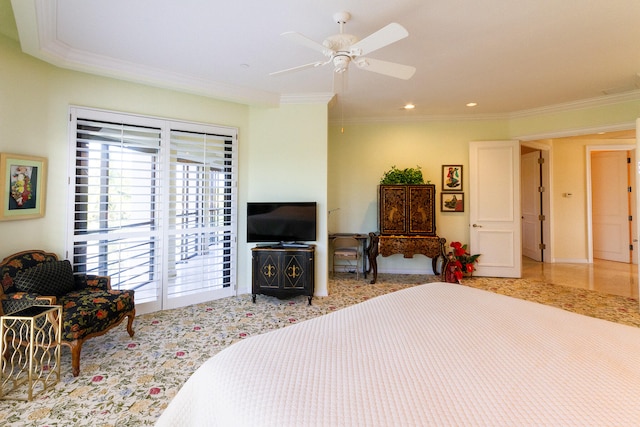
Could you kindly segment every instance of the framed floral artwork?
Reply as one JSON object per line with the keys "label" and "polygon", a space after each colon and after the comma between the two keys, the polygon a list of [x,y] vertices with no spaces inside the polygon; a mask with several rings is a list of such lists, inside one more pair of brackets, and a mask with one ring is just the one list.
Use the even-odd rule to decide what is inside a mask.
{"label": "framed floral artwork", "polygon": [[8,220],[27,219],[43,217],[45,212],[45,200],[47,169],[47,158],[4,153],[0,153],[0,199],[2,203],[0,210],[0,220]]}
{"label": "framed floral artwork", "polygon": [[463,165],[442,165],[442,191],[446,192],[457,191],[462,191],[463,187]]}
{"label": "framed floral artwork", "polygon": [[441,193],[441,212],[464,212],[464,193],[461,192],[457,193]]}

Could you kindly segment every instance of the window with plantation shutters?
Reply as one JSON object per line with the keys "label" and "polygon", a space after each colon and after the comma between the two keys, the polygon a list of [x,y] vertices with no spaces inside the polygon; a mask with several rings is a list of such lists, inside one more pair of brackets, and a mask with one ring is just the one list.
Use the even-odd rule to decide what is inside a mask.
{"label": "window with plantation shutters", "polygon": [[144,312],[176,307],[231,295],[235,293],[236,249],[236,188],[237,138],[235,129],[77,108],[72,108],[70,117],[73,131],[69,189],[72,211],[69,221],[68,256],[77,272],[111,276],[112,288],[135,289],[137,311]]}
{"label": "window with plantation shutters", "polygon": [[170,133],[169,191],[168,230],[169,260],[170,276],[167,290],[169,298],[200,292],[204,289],[230,287],[233,277],[232,260],[235,259],[235,189],[233,169],[234,150],[232,141],[228,136],[172,129]]}

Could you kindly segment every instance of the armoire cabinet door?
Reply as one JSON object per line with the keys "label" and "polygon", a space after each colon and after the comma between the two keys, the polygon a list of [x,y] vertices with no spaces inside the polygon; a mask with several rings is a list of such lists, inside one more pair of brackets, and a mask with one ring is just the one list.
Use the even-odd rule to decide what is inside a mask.
{"label": "armoire cabinet door", "polygon": [[435,185],[422,185],[420,186],[409,186],[408,191],[408,202],[407,202],[409,214],[408,213],[408,234],[436,236],[435,217]]}
{"label": "armoire cabinet door", "polygon": [[406,214],[407,186],[403,185],[380,185],[379,217],[380,233],[384,235],[399,234],[405,234],[407,229],[406,224]]}
{"label": "armoire cabinet door", "polygon": [[421,235],[436,236],[435,211],[435,187],[432,183],[423,185],[380,185],[379,198],[379,227],[381,235]]}

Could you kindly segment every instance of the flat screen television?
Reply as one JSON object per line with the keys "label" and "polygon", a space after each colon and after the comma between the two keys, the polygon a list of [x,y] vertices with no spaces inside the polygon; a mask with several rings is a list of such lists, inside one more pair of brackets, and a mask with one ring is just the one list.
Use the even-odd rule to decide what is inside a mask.
{"label": "flat screen television", "polygon": [[290,243],[316,241],[317,202],[248,202],[247,207],[247,242]]}

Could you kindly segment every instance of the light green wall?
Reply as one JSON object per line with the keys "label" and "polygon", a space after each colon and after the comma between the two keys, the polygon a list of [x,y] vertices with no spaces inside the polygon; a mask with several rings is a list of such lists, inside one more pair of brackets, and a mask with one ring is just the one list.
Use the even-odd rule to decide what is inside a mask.
{"label": "light green wall", "polygon": [[[264,110],[244,105],[86,74],[57,68],[22,53],[17,42],[0,35],[0,152],[44,156],[49,162],[45,218],[29,220],[0,222],[0,258],[18,251],[35,248],[54,252],[64,257],[67,209],[68,137],[68,113],[71,105],[235,127],[239,128],[239,165],[238,186],[239,206],[238,283],[240,292],[248,292],[250,288],[250,249],[246,243],[244,213],[248,194],[253,198],[266,193],[270,196],[304,197],[319,201],[322,209],[326,208],[327,105],[288,106]],[[326,273],[319,275],[318,293],[326,293]],[[318,261],[320,273],[326,269],[326,259]],[[319,236],[327,235],[323,218]]]}
{"label": "light green wall", "polygon": [[[250,131],[253,136],[250,151],[246,155],[245,161],[250,175],[247,201],[257,202],[274,201],[314,201],[318,203],[318,220],[315,265],[315,294],[320,296],[327,295],[327,229],[326,225],[327,197],[327,105],[299,104],[297,105],[284,105],[277,109],[251,109],[251,118]],[[240,224],[242,236],[247,233],[244,215]],[[246,265],[246,273],[251,274],[251,265]]]}
{"label": "light green wall", "polygon": [[[464,174],[468,169],[468,142],[474,140],[488,140],[505,139],[509,137],[505,120],[493,121],[460,120],[452,121],[409,123],[348,124],[343,125],[332,125],[329,129],[329,210],[339,209],[332,212],[329,219],[329,229],[333,232],[351,232],[366,233],[378,230],[377,199],[377,187],[384,172],[394,166],[401,169],[420,166],[425,180],[435,184],[437,193],[436,222],[438,235],[445,236],[448,241],[468,241],[468,225],[469,221],[468,200],[465,200],[465,213],[440,213],[441,170],[443,164],[462,164]],[[380,271],[391,272],[420,273],[431,272],[431,263],[421,256],[416,256],[417,261],[404,259],[401,254],[377,260]],[[463,174],[463,185],[467,183],[467,177]],[[462,187],[465,192],[469,189]]]}
{"label": "light green wall", "polygon": [[[331,232],[351,232],[366,233],[377,230],[377,185],[384,172],[394,165],[400,168],[421,166],[425,180],[429,180],[436,185],[437,194],[436,221],[438,234],[449,241],[469,242],[469,206],[466,198],[464,213],[440,213],[441,165],[446,164],[462,164],[465,174],[463,178],[463,192],[468,193],[468,142],[474,140],[496,140],[566,132],[570,130],[605,128],[622,124],[632,124],[640,114],[640,101],[636,101],[576,111],[549,113],[541,117],[496,120],[423,122],[419,123],[378,123],[352,124],[340,125],[336,124],[329,127],[329,210],[333,210],[327,224]],[[591,141],[564,138],[543,141],[552,146],[553,167],[552,180],[554,213],[552,259],[582,261],[588,258],[586,196],[586,165],[585,144],[613,144],[617,142],[603,140]],[[400,255],[378,259],[379,270],[383,272],[431,273],[431,263],[422,256],[407,260]],[[570,199],[562,198],[562,192],[571,192],[575,195]]]}

